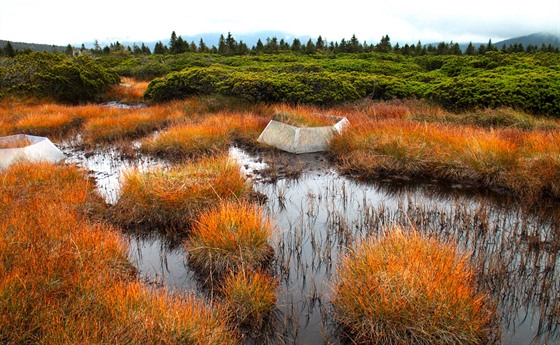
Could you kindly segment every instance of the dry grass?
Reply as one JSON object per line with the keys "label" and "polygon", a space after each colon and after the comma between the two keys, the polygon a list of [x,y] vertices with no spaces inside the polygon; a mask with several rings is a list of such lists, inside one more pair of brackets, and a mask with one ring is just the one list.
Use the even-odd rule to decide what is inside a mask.
{"label": "dry grass", "polygon": [[297,127],[312,127],[333,126],[338,122],[339,118],[335,116],[330,116],[317,113],[299,112],[287,112],[278,112],[273,116],[273,120]]}
{"label": "dry grass", "polygon": [[215,277],[219,278],[229,271],[249,270],[257,268],[268,262],[272,255],[272,247],[267,243],[272,233],[272,226],[269,220],[264,217],[262,209],[257,206],[243,202],[222,202],[218,207],[202,213],[194,225],[189,238],[185,245],[188,255],[189,264],[198,271],[210,277]]}
{"label": "dry grass", "polygon": [[483,128],[513,128],[523,130],[544,130],[559,129],[560,127],[557,120],[546,118],[542,118],[535,117],[521,111],[509,108],[488,109],[490,108],[456,114],[447,112],[421,113],[414,113],[413,119],[417,121],[436,122],[471,126],[475,126]]}
{"label": "dry grass", "polygon": [[415,232],[405,234],[401,229],[394,229],[381,238],[367,240],[342,259],[340,263],[332,302],[334,307],[334,317],[348,337],[356,344],[483,344],[492,334],[491,324],[493,313],[485,295],[478,293],[475,280],[475,273],[468,263],[467,256],[460,253],[454,245],[423,236]]}
{"label": "dry grass", "polygon": [[[142,137],[154,131],[168,126],[185,124],[198,127],[201,131],[212,131],[209,127],[216,126],[227,132],[230,140],[237,140],[251,143],[265,127],[271,111],[268,107],[244,105],[238,108],[247,110],[240,111],[232,110],[224,111],[211,109],[212,99],[192,99],[161,104],[143,108],[126,109],[95,105],[69,106],[40,102],[32,100],[17,100],[11,98],[0,100],[0,135],[20,134],[20,133],[50,137],[52,139],[65,139],[75,133],[80,132],[86,144],[92,145],[100,143],[108,143],[126,139]],[[225,102],[219,109],[227,106],[231,102]]]}
{"label": "dry grass", "polygon": [[167,169],[158,169],[146,172],[136,171],[129,172],[123,177],[121,197],[110,213],[113,221],[124,227],[136,227],[166,230],[183,230],[189,227],[193,220],[203,211],[210,207],[216,205],[220,200],[241,199],[252,190],[241,173],[238,165],[231,161],[224,155],[218,157],[208,157],[195,162],[190,162]]}
{"label": "dry grass", "polygon": [[95,105],[73,106],[68,106],[51,103],[47,103],[30,100],[20,100],[8,99],[0,101],[0,134],[6,135],[23,133],[32,135],[47,136],[51,138],[60,139],[66,138],[80,129],[81,125],[88,119],[117,114],[120,110]]}
{"label": "dry grass", "polygon": [[52,138],[59,139],[66,137],[71,131],[79,127],[81,120],[70,113],[71,107],[53,104],[42,104],[29,100],[16,101],[9,99],[0,101],[0,134],[4,135],[17,134],[26,134],[42,136],[48,136]]}
{"label": "dry grass", "polygon": [[91,221],[86,215],[100,207],[99,197],[94,194],[94,185],[77,168],[43,164],[17,165],[2,174],[0,181],[0,323],[0,339],[2,343],[83,344],[118,343],[151,344],[177,344],[181,343],[203,344],[216,343],[237,344],[239,339],[237,333],[231,330],[227,322],[227,314],[218,307],[211,307],[190,296],[179,296],[150,291],[136,279],[134,270],[127,260],[127,247],[115,229],[105,224]]}
{"label": "dry grass", "polygon": [[222,113],[205,116],[200,122],[182,124],[171,128],[165,131],[160,133],[154,138],[148,138],[142,141],[141,150],[149,154],[160,156],[173,160],[182,160],[186,158],[193,158],[201,156],[221,153],[225,152],[234,141],[238,141],[246,143],[255,142],[259,135],[266,125],[266,119],[261,118],[248,114]]}
{"label": "dry grass", "polygon": [[553,131],[537,131],[529,132],[516,129],[498,129],[490,130],[473,127],[446,125],[434,123],[422,124],[400,120],[379,120],[355,123],[341,135],[334,138],[331,147],[332,152],[337,158],[343,171],[363,177],[373,177],[379,175],[422,176],[446,180],[479,184],[494,189],[505,189],[528,199],[535,199],[546,195],[556,198],[560,197],[557,180],[560,176],[560,155],[560,133]]}
{"label": "dry grass", "polygon": [[30,140],[28,138],[24,137],[17,137],[13,139],[10,139],[0,140],[0,149],[23,148],[26,147],[32,144]]}
{"label": "dry grass", "polygon": [[144,94],[149,84],[149,81],[138,81],[132,78],[123,77],[120,84],[112,87],[108,90],[104,97],[105,99],[110,100],[117,101],[122,103],[129,104],[139,103],[144,101]]}
{"label": "dry grass", "polygon": [[50,103],[40,103],[30,100],[17,100],[9,99],[0,101],[0,135],[20,134],[20,133],[43,136],[58,139],[64,139],[77,132],[81,132],[86,143],[93,144],[100,142],[108,142],[125,138],[132,138],[142,136],[154,130],[173,122],[178,121],[185,117],[184,105],[179,102],[172,102],[147,108],[131,109],[123,109],[97,105],[67,106]]}
{"label": "dry grass", "polygon": [[124,139],[132,139],[141,137],[160,129],[172,123],[183,121],[186,115],[181,102],[171,102],[170,103],[143,108],[131,109],[118,109],[99,106],[91,112],[93,116],[89,116],[83,127],[83,136],[85,143],[91,145],[115,142]]}
{"label": "dry grass", "polygon": [[276,305],[277,299],[275,293],[278,283],[275,279],[268,274],[258,271],[255,272],[251,271],[243,270],[236,273],[231,273],[226,276],[221,286],[220,290],[226,306],[236,318],[236,322],[243,327],[247,327],[256,330],[260,329],[270,316]]}
{"label": "dry grass", "polygon": [[42,136],[48,136],[56,138],[61,138],[73,128],[76,128],[79,120],[73,118],[70,114],[62,112],[50,113],[40,112],[36,114],[28,114],[25,116],[20,118],[14,123],[14,132]]}
{"label": "dry grass", "polygon": [[150,113],[143,113],[136,111],[124,111],[119,116],[109,117],[108,116],[93,118],[86,122],[83,129],[83,137],[86,142],[91,145],[98,143],[110,142],[127,138],[129,139],[143,136],[160,128],[165,123],[165,119],[154,118]]}
{"label": "dry grass", "polygon": [[141,150],[146,153],[177,161],[187,158],[193,158],[204,155],[208,155],[222,153],[226,151],[230,144],[229,129],[222,125],[212,126],[203,123],[201,124],[185,124],[171,128],[159,134],[155,137],[146,139],[142,141]]}
{"label": "dry grass", "polygon": [[374,101],[369,99],[365,99],[357,102],[339,107],[335,112],[343,114],[353,123],[368,120],[409,119],[413,113],[428,113],[432,114],[437,111],[438,114],[440,110],[436,110],[425,102],[411,101],[403,101],[399,100],[384,102]]}

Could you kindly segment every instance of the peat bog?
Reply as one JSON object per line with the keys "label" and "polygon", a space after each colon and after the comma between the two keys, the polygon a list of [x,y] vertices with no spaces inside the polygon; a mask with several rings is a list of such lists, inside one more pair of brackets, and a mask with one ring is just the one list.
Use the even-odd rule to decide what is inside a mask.
{"label": "peat bog", "polygon": [[[378,237],[389,227],[402,226],[457,243],[460,249],[469,254],[469,260],[476,269],[482,291],[488,291],[497,311],[494,321],[499,325],[495,335],[502,344],[545,344],[559,341],[560,271],[558,264],[560,241],[558,205],[552,201],[543,202],[537,207],[527,205],[515,198],[478,188],[429,180],[416,181],[383,177],[364,183],[339,174],[325,154],[292,155],[279,152],[252,153],[234,146],[229,149],[229,158],[239,162],[242,172],[253,181],[253,189],[266,196],[263,206],[275,227],[271,242],[274,252],[270,270],[278,283],[276,290],[277,303],[267,326],[259,333],[246,332],[246,343],[342,343],[332,316],[331,297],[339,257],[367,237]],[[157,288],[192,292],[207,299],[209,293],[200,276],[189,265],[182,238],[158,232],[126,231],[125,235],[130,248],[129,259],[138,269],[142,278]],[[110,204],[116,202],[119,194],[119,179],[125,169],[133,167],[148,169],[165,167],[167,162],[140,154],[132,159],[119,155],[119,149],[110,147],[87,156],[70,146],[64,148],[70,160],[87,169],[95,177],[99,191]]]}
{"label": "peat bog", "polygon": [[[389,275],[394,265],[388,264],[377,278],[389,283],[379,295],[384,298],[402,282],[423,283],[430,298],[441,293],[441,300],[456,307],[447,309],[420,297],[434,321],[454,319],[447,311],[460,309],[454,294],[469,297],[480,318],[474,327],[484,332],[460,341],[463,333],[446,330],[425,343],[549,344],[560,341],[559,194],[560,149],[557,120],[537,118],[510,108],[478,110],[455,115],[425,100],[359,101],[325,109],[318,106],[259,103],[216,95],[131,107],[116,103],[67,106],[30,101],[5,100],[1,112],[0,132],[49,135],[68,157],[62,167],[40,166],[36,174],[25,177],[23,193],[14,182],[25,169],[21,165],[3,181],[1,199],[8,206],[14,199],[23,206],[19,212],[6,212],[0,244],[10,279],[7,289],[9,310],[33,327],[22,334],[20,339],[40,339],[44,331],[47,344],[58,339],[101,339],[122,333],[129,339],[167,343],[180,338],[202,343],[217,336],[229,343],[264,344],[367,343],[371,339],[338,314],[343,268],[359,270],[369,265],[352,265],[350,260],[399,229],[408,234],[419,234],[419,248],[436,238],[435,252],[457,253],[442,261],[424,261],[435,254],[415,254],[396,278]],[[38,306],[38,313],[20,313],[18,287],[24,286],[13,264],[16,251],[12,221],[45,222],[45,232],[68,251],[53,258],[79,268],[82,255],[73,238],[92,225],[120,245],[111,254],[127,262],[126,279],[111,266],[91,271],[115,287],[106,293],[96,283],[93,295],[80,290],[90,280],[78,269],[70,274],[78,283],[65,292],[55,270],[39,270],[47,282],[36,285],[48,296],[41,304],[27,298],[22,302]],[[298,114],[298,123],[313,125],[313,118],[322,113],[346,115],[351,125],[331,142],[330,152],[294,155],[267,148],[255,141],[275,113]],[[51,309],[51,296],[62,303],[73,296],[71,309],[83,317],[61,332],[40,329],[51,325],[40,318],[60,309]],[[445,293],[427,283],[447,277],[439,271],[413,271],[427,262],[441,262],[441,267],[465,267],[465,273]],[[417,323],[420,332],[399,332],[388,316],[384,322],[368,324],[379,333],[391,333],[381,343],[407,341],[422,334],[431,323]],[[74,185],[53,177],[58,170],[76,179],[87,198],[55,199]],[[140,102],[141,96],[130,79],[115,91]],[[98,305],[91,317],[106,320],[88,325],[80,306]],[[56,212],[66,215],[69,234],[56,232]],[[423,320],[406,307],[392,315],[411,321]],[[78,244],[102,258],[102,248],[83,238]],[[33,264],[41,267],[41,261],[30,256],[26,279],[35,280]],[[57,191],[53,196],[29,193],[46,184]],[[46,221],[24,208],[28,205],[45,210]],[[190,314],[209,319],[207,324],[176,316]],[[402,258],[384,258],[380,261],[403,262]],[[30,244],[42,243],[27,233]],[[367,282],[355,286],[363,290],[372,285]],[[451,327],[472,324],[448,322]],[[353,299],[345,298],[351,312]],[[15,332],[0,335],[9,340]],[[53,254],[44,244],[40,250]],[[366,305],[359,297],[356,305]],[[42,170],[50,172],[47,180]]]}

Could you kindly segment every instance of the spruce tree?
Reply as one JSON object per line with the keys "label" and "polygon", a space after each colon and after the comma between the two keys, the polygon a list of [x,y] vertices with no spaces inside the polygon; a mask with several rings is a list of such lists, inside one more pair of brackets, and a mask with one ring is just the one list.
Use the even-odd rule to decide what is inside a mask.
{"label": "spruce tree", "polygon": [[264,46],[261,40],[262,39],[258,39],[256,46],[254,50],[257,52],[262,52],[264,50]]}
{"label": "spruce tree", "polygon": [[154,49],[154,54],[164,54],[165,52],[164,46],[162,42],[160,41],[159,41],[155,44]]}
{"label": "spruce tree", "polygon": [[436,50],[436,55],[447,55],[449,48],[447,44],[443,42],[440,42],[437,47]]}
{"label": "spruce tree", "polygon": [[278,53],[278,41],[276,37],[272,37],[274,38],[267,38],[267,42],[265,46],[265,51],[269,53],[275,54]]}
{"label": "spruce tree", "polygon": [[451,42],[451,45],[449,49],[449,54],[456,55],[462,55],[462,51],[458,43],[455,43]]}
{"label": "spruce tree", "polygon": [[418,41],[416,45],[414,51],[416,56],[417,55],[423,55],[425,54],[424,47],[421,43],[421,41]]}
{"label": "spruce tree", "polygon": [[225,43],[227,47],[227,55],[232,55],[236,54],[238,49],[238,45],[236,41],[233,37],[229,31],[226,40],[225,38]]}
{"label": "spruce tree", "polygon": [[363,48],[355,35],[355,33],[351,38],[348,45],[348,52],[355,53],[361,52],[363,49]]}
{"label": "spruce tree", "polygon": [[310,39],[309,39],[306,45],[305,52],[307,54],[315,54],[316,52],[316,47],[312,40]]}
{"label": "spruce tree", "polygon": [[348,44],[344,37],[342,38],[338,46],[337,51],[338,52],[342,53],[346,53],[348,50]]}
{"label": "spruce tree", "polygon": [[171,47],[171,50],[172,54],[179,54],[187,52],[189,47],[187,42],[180,36],[178,36],[175,42],[175,45]]}
{"label": "spruce tree", "polygon": [[478,53],[479,55],[483,55],[486,51],[486,46],[484,45],[480,45],[478,49]]}
{"label": "spruce tree", "polygon": [[290,45],[283,39],[281,39],[279,43],[279,48],[281,51],[285,51],[290,50]]}
{"label": "spruce tree", "polygon": [[172,31],[171,37],[170,39],[169,46],[172,54],[174,52],[176,46],[177,36],[175,32],[176,31]]}
{"label": "spruce tree", "polygon": [[291,49],[292,51],[297,52],[301,51],[301,42],[298,38],[294,38],[292,42]]}
{"label": "spruce tree", "polygon": [[249,49],[247,45],[241,40],[240,40],[238,45],[237,52],[238,55],[245,55],[249,53]]}
{"label": "spruce tree", "polygon": [[391,51],[392,48],[389,36],[388,35],[383,36],[380,41],[376,47],[376,49],[377,51],[386,53]]}
{"label": "spruce tree", "polygon": [[201,38],[199,42],[198,51],[199,52],[203,53],[207,53],[209,52],[209,48],[207,46],[204,42],[202,38]]}
{"label": "spruce tree", "polygon": [[9,40],[3,49],[3,54],[9,57],[13,57],[16,56],[16,52],[13,47],[10,41]]}
{"label": "spruce tree", "polygon": [[228,51],[228,46],[227,46],[225,38],[223,34],[221,34],[219,38],[218,47],[218,54],[222,55],[226,55]]}
{"label": "spruce tree", "polygon": [[465,51],[465,54],[469,56],[473,56],[476,55],[476,51],[472,42],[469,42],[469,43]]}
{"label": "spruce tree", "polygon": [[140,47],[135,43],[133,45],[132,51],[133,49],[133,54],[136,55],[141,55],[142,53],[142,51]]}
{"label": "spruce tree", "polygon": [[141,48],[142,54],[147,55],[151,55],[151,50],[143,43],[142,42]]}
{"label": "spruce tree", "polygon": [[405,44],[402,49],[401,51],[403,55],[408,56],[412,55],[412,51],[409,45],[407,44]]}
{"label": "spruce tree", "polygon": [[486,51],[495,51],[497,50],[495,46],[492,44],[492,40],[490,39],[486,47]]}
{"label": "spruce tree", "polygon": [[192,42],[190,43],[188,51],[191,52],[196,53],[198,50],[198,48],[195,42],[194,41],[190,41]]}
{"label": "spruce tree", "polygon": [[73,47],[69,44],[68,44],[65,49],[65,54],[70,57],[74,56],[73,55]]}
{"label": "spruce tree", "polygon": [[316,46],[316,50],[319,51],[323,51],[325,46],[324,39],[323,41],[322,36],[318,36],[317,40],[315,44]]}

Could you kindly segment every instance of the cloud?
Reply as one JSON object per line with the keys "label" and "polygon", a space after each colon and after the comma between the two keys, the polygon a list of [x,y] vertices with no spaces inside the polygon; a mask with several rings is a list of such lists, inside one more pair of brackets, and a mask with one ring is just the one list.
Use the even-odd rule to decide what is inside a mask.
{"label": "cloud", "polygon": [[504,1],[474,0],[461,2],[433,0],[418,1],[406,0],[380,1],[347,0],[334,4],[316,1],[286,0],[279,2],[266,2],[251,0],[226,1],[222,0],[189,2],[176,0],[150,1],[99,0],[94,2],[78,2],[74,0],[0,0],[0,38],[20,41],[61,44],[110,39],[145,41],[167,39],[173,30],[182,35],[191,35],[209,32],[242,33],[266,30],[276,30],[298,35],[323,36],[330,40],[338,40],[351,37],[353,33],[361,40],[376,42],[385,34],[389,34],[393,42],[429,42],[442,40],[455,42],[496,40],[544,31],[560,33],[560,1],[541,0],[523,1],[518,0]]}

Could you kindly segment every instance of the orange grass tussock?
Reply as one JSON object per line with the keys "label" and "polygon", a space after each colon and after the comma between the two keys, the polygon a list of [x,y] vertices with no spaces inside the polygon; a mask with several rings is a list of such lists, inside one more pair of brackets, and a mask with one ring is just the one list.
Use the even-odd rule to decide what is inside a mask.
{"label": "orange grass tussock", "polygon": [[237,114],[219,113],[206,116],[202,121],[198,122],[182,124],[168,129],[151,138],[144,139],[142,142],[141,150],[149,154],[160,156],[173,160],[182,160],[186,158],[193,158],[201,156],[222,153],[227,150],[233,141],[250,142],[255,142],[259,135],[266,125],[265,121],[261,118],[248,114]]}
{"label": "orange grass tussock", "polygon": [[450,243],[444,243],[413,231],[407,233],[396,227],[380,238],[373,238],[365,241],[341,259],[334,289],[334,317],[347,337],[355,344],[479,344],[484,343],[493,336],[493,308],[486,295],[478,292],[473,268],[468,264],[468,256],[459,252],[456,246]]}
{"label": "orange grass tussock", "polygon": [[164,121],[160,119],[154,119],[151,114],[141,113],[137,111],[126,111],[118,116],[107,116],[89,119],[84,125],[83,132],[83,137],[86,142],[90,144],[94,144],[100,142],[108,142],[126,138],[131,138],[140,137],[152,132],[162,126]]}
{"label": "orange grass tussock", "polygon": [[5,100],[0,102],[0,134],[4,135],[19,134],[26,134],[42,136],[48,136],[52,138],[61,139],[65,137],[74,129],[79,127],[81,120],[75,116],[71,112],[72,107],[65,106],[47,103],[45,104],[38,104],[35,102],[15,101]]}
{"label": "orange grass tussock", "polygon": [[74,167],[53,165],[43,163],[31,165],[15,165],[0,175],[0,297],[0,338],[3,343],[82,344],[119,343],[150,344],[205,344],[214,343],[237,344],[239,335],[230,328],[225,311],[215,306],[210,306],[191,297],[152,292],[136,279],[135,270],[127,260],[127,246],[115,228],[88,217],[93,212],[99,212],[101,198],[95,194],[94,187],[84,172]]}
{"label": "orange grass tussock", "polygon": [[144,139],[141,145],[141,150],[146,153],[167,158],[173,160],[181,160],[187,158],[192,158],[204,155],[208,155],[222,153],[226,151],[230,144],[229,131],[225,126],[209,126],[205,124],[186,124],[173,127],[157,135],[156,137]]}
{"label": "orange grass tussock", "polygon": [[64,139],[79,129],[83,123],[88,119],[115,113],[119,110],[97,105],[69,106],[43,102],[19,100],[5,100],[0,102],[0,133],[4,135],[25,133],[26,134],[36,135],[59,139]]}
{"label": "orange grass tussock", "polygon": [[236,318],[236,322],[244,327],[249,327],[253,329],[260,329],[270,316],[276,305],[277,299],[275,292],[279,282],[266,273],[259,271],[251,271],[243,270],[236,273],[231,272],[225,278],[221,286],[220,291],[223,296],[226,306]]}
{"label": "orange grass tussock", "polygon": [[[347,117],[351,123],[357,123],[362,121],[377,120],[400,119],[408,119],[412,116],[412,112],[416,113],[419,112],[423,113],[426,111],[434,112],[434,108],[430,107],[425,103],[410,101],[397,100],[384,102],[374,101],[370,99],[365,99],[360,101],[337,107],[337,113],[340,113]],[[422,108],[424,107],[429,107],[429,110]]]}
{"label": "orange grass tussock", "polygon": [[112,86],[106,93],[104,97],[105,99],[118,101],[122,103],[130,104],[139,103],[144,101],[144,94],[149,84],[149,81],[139,81],[132,78],[123,77],[120,84]]}
{"label": "orange grass tussock", "polygon": [[195,162],[188,162],[166,169],[161,168],[146,172],[132,171],[125,174],[122,180],[122,192],[119,200],[110,212],[111,220],[124,227],[139,227],[181,230],[188,227],[200,212],[216,204],[221,200],[236,199],[241,199],[249,194],[251,190],[250,186],[236,163],[228,159],[227,154],[215,157],[207,157]]}
{"label": "orange grass tussock", "polygon": [[269,219],[264,217],[264,212],[260,207],[246,202],[230,201],[223,201],[215,208],[202,213],[194,224],[190,236],[185,245],[188,255],[188,263],[198,271],[210,277],[220,277],[230,271],[236,271],[244,269],[255,269],[267,263],[272,256],[272,248],[268,242],[272,232],[272,226]]}
{"label": "orange grass tussock", "polygon": [[123,109],[101,105],[92,104],[77,106],[69,106],[50,103],[43,103],[5,100],[0,102],[0,135],[20,134],[20,133],[43,136],[59,139],[63,139],[80,130],[86,143],[91,144],[116,140],[124,138],[133,138],[142,136],[162,127],[169,123],[183,118],[185,114],[181,103],[176,102],[144,108],[130,109]]}
{"label": "orange grass tussock", "polygon": [[339,117],[332,115],[326,115],[321,113],[299,112],[292,112],[285,111],[276,113],[272,119],[276,121],[280,122],[296,127],[314,127],[333,126],[340,120]]}
{"label": "orange grass tussock", "polygon": [[422,176],[446,180],[479,184],[491,188],[508,190],[528,199],[532,199],[546,195],[556,198],[560,197],[559,189],[560,167],[560,133],[553,131],[541,131],[529,132],[513,129],[497,129],[491,130],[472,127],[408,122],[400,120],[388,120],[384,121],[367,121],[352,125],[339,136],[334,137],[331,143],[331,151],[338,160],[342,171],[364,177],[372,177],[380,175]]}
{"label": "orange grass tussock", "polygon": [[75,128],[80,121],[67,113],[57,112],[59,113],[47,113],[29,114],[17,120],[14,124],[14,132],[41,136],[48,136],[58,138],[62,138],[71,128]]}

